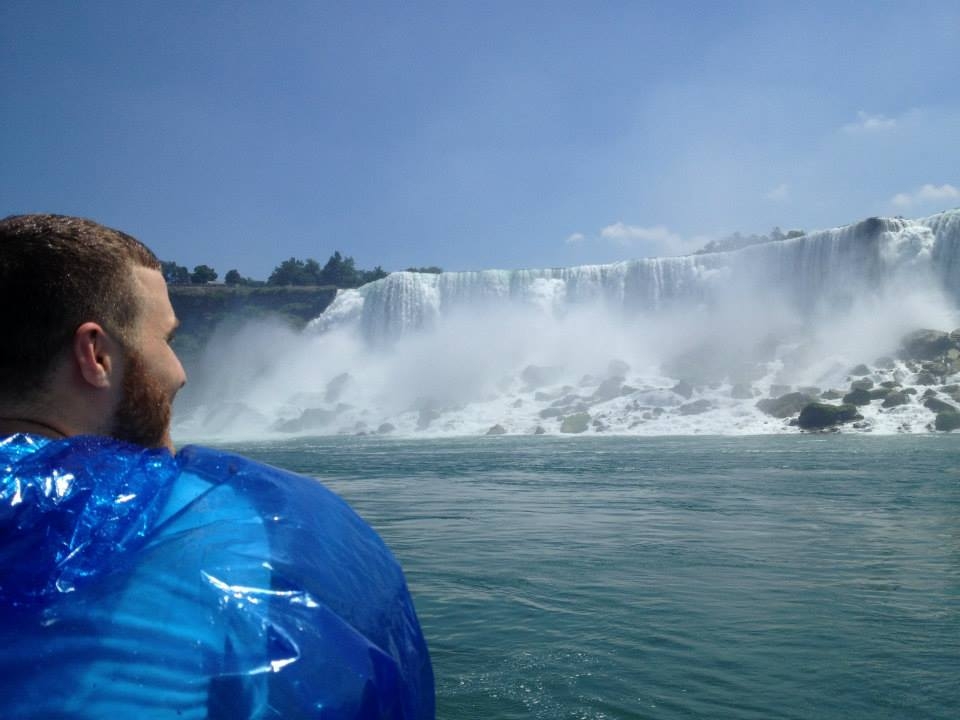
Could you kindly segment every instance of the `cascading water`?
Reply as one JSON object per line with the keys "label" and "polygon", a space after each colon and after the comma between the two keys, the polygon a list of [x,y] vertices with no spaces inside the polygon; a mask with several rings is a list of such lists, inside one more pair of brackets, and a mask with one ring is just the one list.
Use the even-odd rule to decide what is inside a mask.
{"label": "cascading water", "polygon": [[[791,427],[756,408],[757,398],[803,388],[811,392],[849,386],[852,366],[896,353],[902,335],[918,328],[950,329],[960,324],[960,210],[917,220],[872,218],[850,226],[726,252],[566,268],[429,274],[400,272],[355,290],[341,291],[330,307],[299,334],[260,323],[214,340],[208,362],[217,369],[203,390],[201,406],[178,424],[179,433],[191,437],[247,437],[275,433],[377,432],[446,434],[559,432],[573,430],[650,434],[783,432]],[[885,411],[867,406],[865,428],[877,431],[924,431],[932,416],[921,404]],[[916,367],[884,361],[888,375],[875,374],[875,382],[908,384]],[[264,347],[267,334],[268,355],[249,348]]]}

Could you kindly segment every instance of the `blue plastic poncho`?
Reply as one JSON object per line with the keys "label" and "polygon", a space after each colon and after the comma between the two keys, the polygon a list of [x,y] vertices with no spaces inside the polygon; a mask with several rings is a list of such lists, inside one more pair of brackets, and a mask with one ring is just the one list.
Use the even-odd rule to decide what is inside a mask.
{"label": "blue plastic poncho", "polygon": [[0,441],[0,718],[218,719],[273,718],[433,718],[433,678],[428,654],[401,570],[376,533],[342,501],[315,481],[222,452],[189,446],[173,457],[163,450],[147,450],[103,438],[79,437],[58,441],[18,434]]}

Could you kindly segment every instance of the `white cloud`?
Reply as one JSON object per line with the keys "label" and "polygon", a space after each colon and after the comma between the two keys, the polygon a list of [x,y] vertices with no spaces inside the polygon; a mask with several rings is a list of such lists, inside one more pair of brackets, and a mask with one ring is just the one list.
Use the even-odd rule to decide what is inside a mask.
{"label": "white cloud", "polygon": [[928,203],[956,201],[960,199],[960,190],[954,186],[949,184],[938,186],[931,184],[926,184],[911,193],[899,193],[891,199],[891,203],[898,208],[907,209],[914,206]]}
{"label": "white cloud", "polygon": [[691,251],[694,247],[691,242],[662,225],[644,227],[628,225],[621,221],[603,228],[600,232],[600,237],[614,242],[623,247],[637,247],[642,245],[645,252],[651,252],[658,255],[676,255]]}
{"label": "white cloud", "polygon": [[785,183],[781,183],[781,184],[772,189],[764,195],[765,199],[772,201],[783,201],[787,199],[789,195],[789,185]]}
{"label": "white cloud", "polygon": [[582,242],[587,238],[581,233],[577,232],[573,233],[566,238],[566,244],[574,244]]}
{"label": "white cloud", "polygon": [[855,123],[850,123],[844,126],[843,130],[848,133],[869,133],[880,132],[892,129],[897,126],[897,120],[892,118],[888,118],[882,114],[872,115],[861,110],[858,113],[858,119]]}

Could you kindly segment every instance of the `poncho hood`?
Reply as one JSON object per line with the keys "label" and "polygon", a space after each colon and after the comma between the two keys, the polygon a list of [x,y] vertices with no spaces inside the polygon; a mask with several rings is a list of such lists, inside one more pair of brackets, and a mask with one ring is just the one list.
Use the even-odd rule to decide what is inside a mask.
{"label": "poncho hood", "polygon": [[178,462],[167,450],[148,449],[101,437],[79,436],[56,442],[38,436],[19,434],[0,439],[0,604],[21,606],[45,601],[55,594],[72,592],[78,585],[115,568],[144,543],[169,494],[170,488],[179,471]]}

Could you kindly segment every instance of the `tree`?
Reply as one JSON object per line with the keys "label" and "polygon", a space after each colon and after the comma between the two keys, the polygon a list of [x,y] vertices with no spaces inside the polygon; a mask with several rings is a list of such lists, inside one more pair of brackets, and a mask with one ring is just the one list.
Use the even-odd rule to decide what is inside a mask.
{"label": "tree", "polygon": [[194,284],[205,284],[216,280],[218,276],[217,272],[211,267],[204,264],[195,266],[193,272],[190,276],[190,281]]}
{"label": "tree", "polygon": [[389,274],[379,265],[372,270],[368,271],[359,271],[361,285],[381,279],[387,276]]}
{"label": "tree", "polygon": [[244,284],[244,279],[236,269],[231,269],[225,274],[224,281],[226,285],[237,285]]}
{"label": "tree", "polygon": [[406,272],[424,273],[433,274],[439,274],[443,272],[442,268],[435,266],[428,266],[424,267],[414,267],[406,268]]}
{"label": "tree", "polygon": [[161,261],[161,271],[167,284],[175,285],[186,284],[190,284],[190,274],[187,268],[172,261]]}
{"label": "tree", "polygon": [[351,288],[359,285],[359,279],[353,257],[344,258],[339,251],[335,251],[324,267],[320,275],[321,284],[333,285],[339,288]]}
{"label": "tree", "polygon": [[302,277],[304,272],[305,262],[296,258],[292,257],[284,261],[273,270],[267,281],[267,285],[298,285],[302,284]]}

